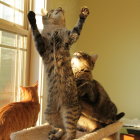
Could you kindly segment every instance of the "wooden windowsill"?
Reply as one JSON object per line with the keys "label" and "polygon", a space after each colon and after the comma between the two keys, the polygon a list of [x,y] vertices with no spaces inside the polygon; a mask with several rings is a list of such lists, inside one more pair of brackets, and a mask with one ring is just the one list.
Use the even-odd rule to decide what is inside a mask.
{"label": "wooden windowsill", "polygon": [[28,36],[29,35],[29,31],[23,28],[22,26],[18,25],[15,24],[2,19],[0,19],[0,29],[7,31],[9,31],[13,33],[16,33],[22,35]]}

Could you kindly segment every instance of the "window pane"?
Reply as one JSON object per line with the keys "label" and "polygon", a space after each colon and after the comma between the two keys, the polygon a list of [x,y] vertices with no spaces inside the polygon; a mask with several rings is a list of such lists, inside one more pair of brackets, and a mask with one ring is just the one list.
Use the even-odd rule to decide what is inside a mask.
{"label": "window pane", "polygon": [[1,76],[0,81],[0,106],[4,106],[3,105],[8,103],[14,100],[15,89],[16,75],[16,59],[17,51],[15,50],[5,48],[1,48],[0,46],[0,78]]}
{"label": "window pane", "polygon": [[43,29],[42,18],[42,16],[40,16],[36,15],[36,17],[37,25],[39,29]]}
{"label": "window pane", "polygon": [[41,14],[41,9],[44,8],[45,4],[44,0],[35,0],[35,13],[40,14]]}
{"label": "window pane", "polygon": [[27,49],[27,37],[24,37],[24,44],[23,48],[26,49]]}
{"label": "window pane", "polygon": [[24,14],[22,12],[18,11],[17,11],[14,9],[6,6],[2,4],[0,4],[0,18],[1,18],[8,21],[21,25],[23,25]]}
{"label": "window pane", "polygon": [[35,9],[34,10],[37,15],[36,14],[37,24],[39,29],[43,29],[42,18],[41,13],[41,9],[45,7],[45,0],[39,1],[40,0],[35,0],[34,4],[36,5],[34,5]]}
{"label": "window pane", "polygon": [[24,14],[18,11],[15,11],[14,23],[21,25],[23,25],[23,20]]}
{"label": "window pane", "polygon": [[2,1],[12,6],[21,10],[24,10],[24,0],[0,0],[1,1]]}
{"label": "window pane", "polygon": [[25,73],[26,65],[25,61],[26,63],[26,58],[27,52],[25,51],[19,50],[18,55],[18,67],[19,77],[18,75],[19,81],[18,79],[19,83],[19,86],[23,84],[25,84]]}
{"label": "window pane", "polygon": [[16,34],[11,33],[3,31],[0,31],[1,39],[0,44],[8,46],[11,46],[16,47]]}
{"label": "window pane", "polygon": [[17,40],[18,38],[18,47],[20,48],[27,49],[27,37],[21,36],[19,34]]}
{"label": "window pane", "polygon": [[14,22],[14,10],[13,9],[6,6],[2,4],[0,4],[0,12],[1,10],[0,14],[0,18],[7,20],[11,22]]}
{"label": "window pane", "polygon": [[[27,50],[25,50],[27,47],[27,38],[26,36],[22,36],[17,34],[11,33],[4,31],[0,31],[0,78],[0,107],[10,102],[16,101],[20,99],[19,88],[21,85],[25,85],[26,70],[26,66]],[[8,47],[10,48],[7,48]]]}
{"label": "window pane", "polygon": [[7,46],[13,47],[24,48],[22,49],[27,49],[27,37],[19,35],[16,35],[16,34],[3,31],[0,31],[0,36],[1,36],[0,40],[0,44]]}
{"label": "window pane", "polygon": [[19,9],[22,10],[24,10],[24,0],[15,0],[15,5],[14,6]]}
{"label": "window pane", "polygon": [[14,0],[0,0],[1,1],[13,6],[14,6]]}
{"label": "window pane", "polygon": [[16,69],[18,69],[18,73],[17,86],[18,90],[17,88],[17,99],[19,102],[20,98],[20,88],[21,84],[23,87],[25,84],[26,70],[26,58],[27,52],[25,51],[19,50],[18,53],[18,60],[17,64],[18,68]]}

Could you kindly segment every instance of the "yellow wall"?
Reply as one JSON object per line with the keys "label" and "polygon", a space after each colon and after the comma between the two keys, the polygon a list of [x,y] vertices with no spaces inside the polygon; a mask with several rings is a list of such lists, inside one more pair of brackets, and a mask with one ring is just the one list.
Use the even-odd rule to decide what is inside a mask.
{"label": "yellow wall", "polygon": [[90,15],[88,18],[85,26],[76,47],[77,48],[72,51],[79,50],[85,51],[91,54],[96,52],[99,56],[95,68],[93,72],[95,78],[102,83],[102,84],[108,92],[112,100],[115,102],[119,109],[119,111],[123,111],[126,112],[126,117],[133,118],[138,117],[140,120],[140,109],[139,111],[140,103],[140,0],[80,0],[80,6],[85,5],[89,7],[90,11]]}

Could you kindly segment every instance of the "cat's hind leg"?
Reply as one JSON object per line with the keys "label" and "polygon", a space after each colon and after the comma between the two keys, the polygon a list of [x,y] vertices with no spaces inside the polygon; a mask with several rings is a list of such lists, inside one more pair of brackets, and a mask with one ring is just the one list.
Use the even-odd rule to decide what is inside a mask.
{"label": "cat's hind leg", "polygon": [[63,111],[62,115],[63,121],[63,123],[65,131],[64,139],[67,140],[72,140],[76,137],[77,123],[80,116],[80,106],[78,105],[74,105],[76,106],[64,107],[63,107],[62,111]]}
{"label": "cat's hind leg", "polygon": [[58,140],[59,139],[64,135],[63,124],[61,120],[61,117],[59,113],[58,112],[56,113],[48,113],[46,110],[45,114],[45,118],[48,123],[52,126],[53,126],[52,130],[48,133],[48,140]]}

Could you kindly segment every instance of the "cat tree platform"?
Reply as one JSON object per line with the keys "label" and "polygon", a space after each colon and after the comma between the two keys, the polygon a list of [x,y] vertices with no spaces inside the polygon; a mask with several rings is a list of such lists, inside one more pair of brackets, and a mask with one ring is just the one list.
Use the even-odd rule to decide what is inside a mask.
{"label": "cat tree platform", "polygon": [[[38,126],[26,129],[16,132],[12,133],[10,137],[11,139],[12,140],[47,140],[48,134],[48,132],[53,128],[50,125],[46,124],[45,124],[41,126]],[[117,121],[119,122],[116,122],[105,127],[95,132],[91,133],[79,132],[78,130],[77,133],[76,140],[101,140],[101,139],[109,136],[119,131],[121,128],[123,124],[124,123]]]}

